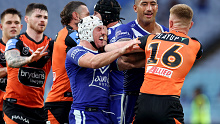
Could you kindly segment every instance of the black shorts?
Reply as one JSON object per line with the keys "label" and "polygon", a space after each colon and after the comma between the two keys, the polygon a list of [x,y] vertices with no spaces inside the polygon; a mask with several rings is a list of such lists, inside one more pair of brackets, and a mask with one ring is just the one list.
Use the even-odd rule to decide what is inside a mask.
{"label": "black shorts", "polygon": [[46,102],[45,105],[45,110],[47,111],[48,121],[50,121],[52,123],[57,123],[59,122],[61,124],[65,124],[63,123],[68,124],[69,122],[69,112],[71,108],[72,102],[73,101],[64,101],[62,102]]}
{"label": "black shorts", "polygon": [[0,124],[5,124],[4,120],[3,119],[3,111],[0,111]]}
{"label": "black shorts", "polygon": [[133,124],[175,124],[184,123],[184,115],[182,106],[180,103],[180,102],[179,98],[175,98],[170,96],[158,95],[154,95],[141,93],[141,94],[138,98],[137,102],[137,106],[135,108],[135,118]]}
{"label": "black shorts", "polygon": [[[29,108],[12,103],[9,102],[4,100],[3,103],[3,113],[7,116],[7,119],[6,118],[4,118],[6,123],[9,122],[13,121],[19,124],[45,124],[47,119],[46,112],[45,114],[44,108]],[[6,120],[8,119],[10,120]]]}

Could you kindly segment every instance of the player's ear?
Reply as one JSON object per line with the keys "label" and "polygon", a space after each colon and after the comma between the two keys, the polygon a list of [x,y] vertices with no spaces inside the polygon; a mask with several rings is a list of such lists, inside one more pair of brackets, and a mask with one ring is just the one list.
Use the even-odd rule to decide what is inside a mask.
{"label": "player's ear", "polygon": [[134,3],[133,8],[134,10],[137,14],[137,7]]}
{"label": "player's ear", "polygon": [[2,24],[0,24],[0,28],[2,31]]}
{"label": "player's ear", "polygon": [[25,16],[24,20],[27,24],[28,23],[28,19],[29,21],[28,16]]}
{"label": "player's ear", "polygon": [[189,28],[190,30],[193,25],[194,23],[192,20]]}
{"label": "player's ear", "polygon": [[73,12],[72,15],[73,19],[78,20],[79,18],[79,16],[77,12]]}

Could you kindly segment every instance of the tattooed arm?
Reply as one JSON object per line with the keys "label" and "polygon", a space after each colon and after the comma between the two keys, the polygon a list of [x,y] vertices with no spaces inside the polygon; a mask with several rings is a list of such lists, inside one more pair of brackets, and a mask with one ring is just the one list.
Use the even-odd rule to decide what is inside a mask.
{"label": "tattooed arm", "polygon": [[45,52],[41,53],[44,47],[40,47],[42,48],[38,48],[32,55],[28,57],[20,56],[20,52],[18,50],[14,49],[9,50],[5,52],[5,57],[9,67],[16,68],[18,68],[30,63],[38,60],[43,56],[47,55],[49,53]]}

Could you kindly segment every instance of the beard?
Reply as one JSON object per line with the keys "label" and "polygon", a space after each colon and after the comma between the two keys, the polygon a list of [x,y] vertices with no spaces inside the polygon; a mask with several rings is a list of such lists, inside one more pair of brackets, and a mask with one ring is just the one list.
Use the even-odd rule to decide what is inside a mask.
{"label": "beard", "polygon": [[31,23],[30,24],[30,28],[37,32],[38,33],[43,33],[46,28],[46,26],[44,27],[43,28],[35,24]]}

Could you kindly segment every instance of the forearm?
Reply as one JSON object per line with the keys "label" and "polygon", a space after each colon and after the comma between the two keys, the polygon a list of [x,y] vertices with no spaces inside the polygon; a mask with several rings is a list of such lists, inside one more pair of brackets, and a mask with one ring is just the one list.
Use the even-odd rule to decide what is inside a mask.
{"label": "forearm", "polygon": [[124,60],[120,57],[117,62],[118,68],[120,71],[126,70],[134,68],[140,68],[145,66],[145,59],[140,60],[131,62],[127,62],[123,61]]}
{"label": "forearm", "polygon": [[6,76],[7,74],[7,68],[5,67],[1,68],[0,69],[0,78],[2,78]]}
{"label": "forearm", "polygon": [[115,60],[122,55],[122,54],[119,49],[115,49],[117,50],[114,50],[110,52],[108,52],[102,53],[92,57],[90,60],[91,66],[91,68],[98,69],[96,68],[100,68],[107,65],[111,63]]}
{"label": "forearm", "polygon": [[18,68],[23,66],[29,63],[30,63],[30,61],[29,57],[26,57],[20,56],[20,52],[16,50],[10,50],[5,52],[5,56],[8,66],[14,68]]}

